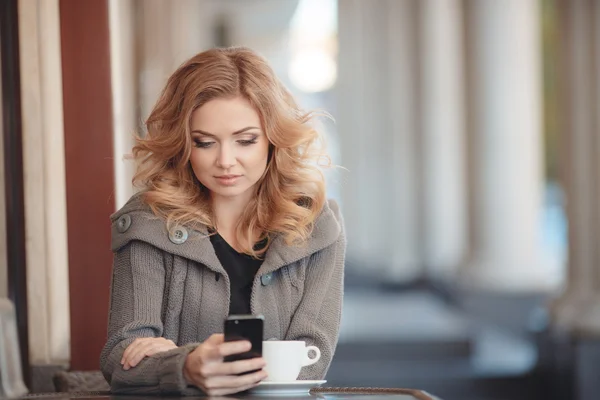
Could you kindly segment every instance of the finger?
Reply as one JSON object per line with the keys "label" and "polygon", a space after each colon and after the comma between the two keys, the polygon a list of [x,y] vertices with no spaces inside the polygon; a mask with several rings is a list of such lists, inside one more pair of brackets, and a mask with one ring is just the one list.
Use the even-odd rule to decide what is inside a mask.
{"label": "finger", "polygon": [[262,357],[253,358],[253,359],[228,362],[216,363],[211,369],[211,376],[222,375],[235,375],[250,371],[259,370],[263,369],[266,365],[266,361]]}
{"label": "finger", "polygon": [[[146,355],[149,349],[156,345],[153,341],[148,341],[135,348],[126,361],[125,367],[135,367]],[[125,368],[128,369],[130,368]]]}
{"label": "finger", "polygon": [[128,357],[131,352],[131,349],[136,346],[139,343],[134,340],[132,343],[127,346],[123,353],[120,363],[123,364]]}
{"label": "finger", "polygon": [[246,340],[241,341],[226,342],[218,346],[218,350],[221,357],[242,353],[250,350],[252,346],[250,342]]}
{"label": "finger", "polygon": [[151,348],[156,345],[156,341],[148,340],[150,341],[145,341],[138,346],[134,349],[132,351],[129,355],[125,360],[125,364],[123,364],[123,368],[128,369],[136,366],[139,362],[143,360],[146,355],[147,351]]}
{"label": "finger", "polygon": [[146,350],[146,356],[152,356],[159,353],[168,351],[177,348],[177,346],[172,344],[158,344]]}
{"label": "finger", "polygon": [[246,341],[238,341],[234,342],[230,342],[224,343],[220,345],[213,345],[204,343],[200,355],[204,363],[212,361],[222,361],[224,357],[229,355],[241,353],[250,350],[251,346],[250,342]]}
{"label": "finger", "polygon": [[149,343],[153,347],[158,346],[160,349],[151,354],[145,354],[148,355],[156,354],[158,352],[165,351],[167,350],[159,350],[164,347],[168,350],[177,347],[173,341],[163,338],[138,338],[127,347],[122,357],[121,362],[122,365],[133,359],[133,355],[138,353],[142,347],[147,347]]}
{"label": "finger", "polygon": [[131,355],[129,362],[129,367],[134,367],[140,363],[144,358],[164,351],[170,350],[172,347],[166,344],[162,341],[151,341],[143,346],[139,346],[136,352]]}
{"label": "finger", "polygon": [[255,373],[241,376],[238,377],[226,376],[215,377],[205,381],[206,392],[212,396],[230,394],[240,392],[256,386],[261,381],[266,378],[267,375],[265,371],[259,371]]}
{"label": "finger", "polygon": [[222,334],[213,334],[207,339],[206,339],[204,343],[207,343],[216,345],[220,344],[224,342],[224,335]]}
{"label": "finger", "polygon": [[136,339],[126,348],[124,352],[121,360],[121,364],[123,364],[129,359],[131,354],[136,351],[134,350],[143,343],[142,339],[137,338],[139,339]]}
{"label": "finger", "polygon": [[223,376],[216,376],[206,379],[204,385],[209,389],[221,389],[225,388],[236,389],[257,383],[264,379],[267,375],[266,371],[261,370],[256,372],[249,374],[238,376],[233,375]]}
{"label": "finger", "polygon": [[252,388],[258,385],[262,380],[262,379],[258,381],[248,385],[238,388],[237,387],[237,392],[241,392]]}

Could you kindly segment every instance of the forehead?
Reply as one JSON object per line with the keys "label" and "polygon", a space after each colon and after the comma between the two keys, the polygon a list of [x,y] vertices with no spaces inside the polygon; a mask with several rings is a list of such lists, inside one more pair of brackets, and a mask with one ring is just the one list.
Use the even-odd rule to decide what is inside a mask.
{"label": "forehead", "polygon": [[242,97],[236,97],[232,98],[222,98],[214,99],[206,103],[194,111],[192,115],[191,126],[191,130],[200,130],[214,134],[228,134],[240,129],[250,126],[261,127],[261,122],[259,114],[249,101]]}

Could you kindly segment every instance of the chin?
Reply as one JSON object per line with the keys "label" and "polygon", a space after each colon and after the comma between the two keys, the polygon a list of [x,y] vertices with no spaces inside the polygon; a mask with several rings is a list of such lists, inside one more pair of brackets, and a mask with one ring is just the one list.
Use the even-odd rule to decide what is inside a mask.
{"label": "chin", "polygon": [[243,188],[237,187],[233,186],[235,187],[225,187],[209,188],[213,194],[218,195],[216,196],[226,197],[230,198],[239,196],[247,192],[248,188]]}

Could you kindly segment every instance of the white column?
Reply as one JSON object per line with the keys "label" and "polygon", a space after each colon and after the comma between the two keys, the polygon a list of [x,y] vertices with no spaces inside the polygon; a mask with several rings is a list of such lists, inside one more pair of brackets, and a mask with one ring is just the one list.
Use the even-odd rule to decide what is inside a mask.
{"label": "white column", "polygon": [[70,323],[67,234],[62,84],[59,7],[58,0],[19,0],[19,21],[23,135],[27,270],[30,360],[33,365],[58,364],[67,364],[70,358]]}
{"label": "white column", "polygon": [[113,143],[115,186],[115,203],[116,209],[120,209],[127,201],[133,193],[132,179],[135,172],[135,165],[132,161],[125,158],[130,153],[134,143],[133,135],[139,130],[137,97],[138,82],[136,78],[135,39],[135,5],[134,0],[109,0],[109,22],[112,100],[113,124]]}
{"label": "white column", "polygon": [[411,0],[376,0],[367,2],[360,0],[346,0],[338,3],[339,13],[339,76],[337,86],[338,111],[335,116],[338,123],[342,166],[348,169],[341,181],[344,211],[348,241],[348,255],[349,267],[356,267],[358,272],[378,276],[389,281],[400,282],[414,280],[422,275],[419,242],[419,218],[416,154],[416,51],[414,18],[417,4]]}
{"label": "white column", "polygon": [[116,208],[120,208],[134,192],[131,182],[135,171],[135,164],[129,160],[124,160],[124,156],[129,155],[134,144],[133,134],[143,132],[144,124],[168,78],[180,64],[195,54],[213,46],[214,5],[212,1],[180,0],[170,2],[159,0],[109,0],[112,90],[114,130],[113,130]]}
{"label": "white column", "polygon": [[203,2],[192,0],[167,1],[159,0],[135,0],[136,28],[135,44],[137,48],[138,61],[136,74],[138,81],[140,111],[140,120],[145,121],[153,107],[168,78],[180,64],[193,55],[213,46],[214,10],[214,3],[210,1]]}
{"label": "white column", "polygon": [[591,0],[559,1],[561,18],[562,60],[563,102],[565,113],[563,156],[565,161],[565,182],[567,198],[567,213],[569,221],[569,265],[566,291],[553,306],[554,323],[559,327],[569,329],[584,335],[600,335],[600,151],[600,111],[598,107],[600,99],[600,78],[597,73],[600,62],[600,3]]}
{"label": "white column", "polygon": [[169,28],[171,36],[170,46],[173,56],[171,62],[171,73],[182,63],[197,53],[208,49],[214,46],[215,11],[216,7],[212,0],[206,0],[202,1],[194,0],[178,0],[174,2],[167,2],[171,8],[171,15]]}
{"label": "white column", "polygon": [[160,0],[139,0],[135,2],[136,26],[135,44],[138,55],[138,61],[136,73],[138,88],[139,117],[141,124],[145,121],[152,109],[169,75],[173,71],[172,59],[173,55],[170,46],[171,29],[170,16],[171,3]]}
{"label": "white column", "polygon": [[422,137],[421,142],[423,189],[423,257],[430,276],[437,279],[450,279],[465,260],[465,253],[467,246],[467,211],[466,170],[465,161],[466,155],[464,94],[463,37],[462,1],[457,0],[421,0],[419,4],[421,84],[420,109]]}
{"label": "white column", "polygon": [[231,0],[227,2],[216,0],[217,4],[213,6],[217,14],[222,17],[228,29],[230,45],[248,47],[258,52],[268,60],[275,73],[282,82],[289,87],[288,73],[289,57],[289,34],[290,22],[298,6],[299,0],[288,0],[284,1],[272,0]]}
{"label": "white column", "polygon": [[543,185],[542,161],[541,52],[539,2],[535,0],[479,0],[469,2],[468,38],[471,50],[469,55],[474,123],[474,169],[475,184],[474,258],[465,271],[463,282],[481,289],[509,291],[531,291],[548,289],[554,285],[543,265],[538,237]]}

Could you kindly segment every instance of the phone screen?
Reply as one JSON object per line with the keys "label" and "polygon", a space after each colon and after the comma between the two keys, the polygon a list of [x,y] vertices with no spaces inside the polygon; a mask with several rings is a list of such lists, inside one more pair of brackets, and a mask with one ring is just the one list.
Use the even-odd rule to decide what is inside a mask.
{"label": "phone screen", "polygon": [[232,315],[225,320],[224,334],[226,342],[241,340],[246,340],[250,341],[252,348],[247,352],[233,355],[225,357],[225,361],[233,361],[258,357],[262,356],[263,327],[264,323],[264,319],[262,316],[244,315]]}

